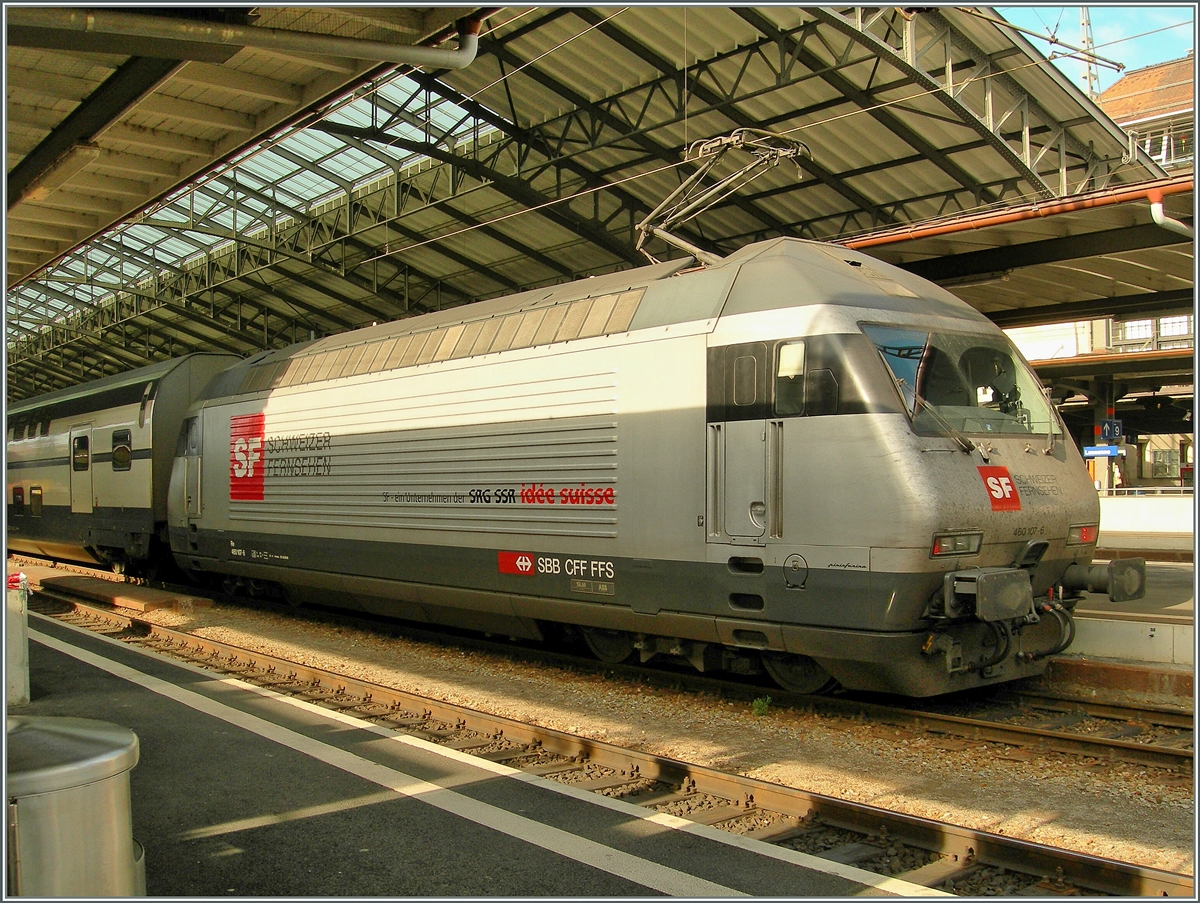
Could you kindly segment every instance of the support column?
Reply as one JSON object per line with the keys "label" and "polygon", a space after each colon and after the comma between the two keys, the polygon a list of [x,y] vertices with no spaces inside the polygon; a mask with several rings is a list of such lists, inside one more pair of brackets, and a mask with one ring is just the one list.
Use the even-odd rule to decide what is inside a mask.
{"label": "support column", "polygon": [[[1115,419],[1115,408],[1114,387],[1110,378],[1092,381],[1093,415],[1093,445],[1116,444],[1101,440],[1102,425],[1105,420]],[[1099,458],[1094,460],[1094,479],[1100,492],[1104,492],[1114,487],[1114,458]]]}

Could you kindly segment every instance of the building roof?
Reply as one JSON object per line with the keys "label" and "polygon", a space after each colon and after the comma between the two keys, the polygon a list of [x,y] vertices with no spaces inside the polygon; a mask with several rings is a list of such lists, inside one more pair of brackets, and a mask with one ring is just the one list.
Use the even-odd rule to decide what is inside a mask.
{"label": "building roof", "polygon": [[1194,53],[1190,52],[1186,58],[1153,65],[1128,73],[1099,96],[1098,104],[1114,121],[1123,126],[1137,122],[1174,116],[1193,115],[1194,103],[1195,63]]}

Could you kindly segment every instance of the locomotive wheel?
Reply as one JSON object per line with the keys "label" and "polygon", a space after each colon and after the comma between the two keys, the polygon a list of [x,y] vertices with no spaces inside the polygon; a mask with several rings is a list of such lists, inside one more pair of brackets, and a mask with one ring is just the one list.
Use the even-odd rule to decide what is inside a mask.
{"label": "locomotive wheel", "polygon": [[826,670],[810,657],[796,654],[766,652],[761,655],[763,665],[770,677],[780,686],[789,691],[805,694],[815,694],[831,689],[836,685],[836,681]]}
{"label": "locomotive wheel", "polygon": [[608,664],[618,664],[629,658],[633,651],[632,641],[629,634],[622,631],[598,628],[584,627],[582,631],[586,644],[597,659]]}

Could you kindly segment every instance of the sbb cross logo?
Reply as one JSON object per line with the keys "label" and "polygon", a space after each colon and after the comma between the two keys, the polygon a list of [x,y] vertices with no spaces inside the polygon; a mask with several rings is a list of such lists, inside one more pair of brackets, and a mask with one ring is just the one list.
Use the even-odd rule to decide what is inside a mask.
{"label": "sbb cross logo", "polygon": [[1020,496],[1007,468],[1002,466],[979,466],[978,469],[985,485],[993,511],[1017,511],[1021,510]]}
{"label": "sbb cross logo", "polygon": [[230,499],[242,501],[264,500],[264,480],[263,451],[265,436],[265,414],[259,414],[232,416],[230,423],[231,449],[230,466]]}
{"label": "sbb cross logo", "polygon": [[528,552],[498,551],[498,571],[503,574],[515,574],[528,576],[534,574],[534,556]]}

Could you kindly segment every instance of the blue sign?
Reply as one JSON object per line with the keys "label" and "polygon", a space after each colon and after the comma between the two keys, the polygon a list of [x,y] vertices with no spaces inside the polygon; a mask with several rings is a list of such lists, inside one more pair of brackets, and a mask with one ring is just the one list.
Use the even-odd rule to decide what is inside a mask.
{"label": "blue sign", "polygon": [[1122,437],[1122,420],[1103,420],[1100,437],[1104,441],[1113,441]]}
{"label": "blue sign", "polygon": [[1120,456],[1120,448],[1116,446],[1085,446],[1083,449],[1084,458],[1112,457],[1116,457]]}

